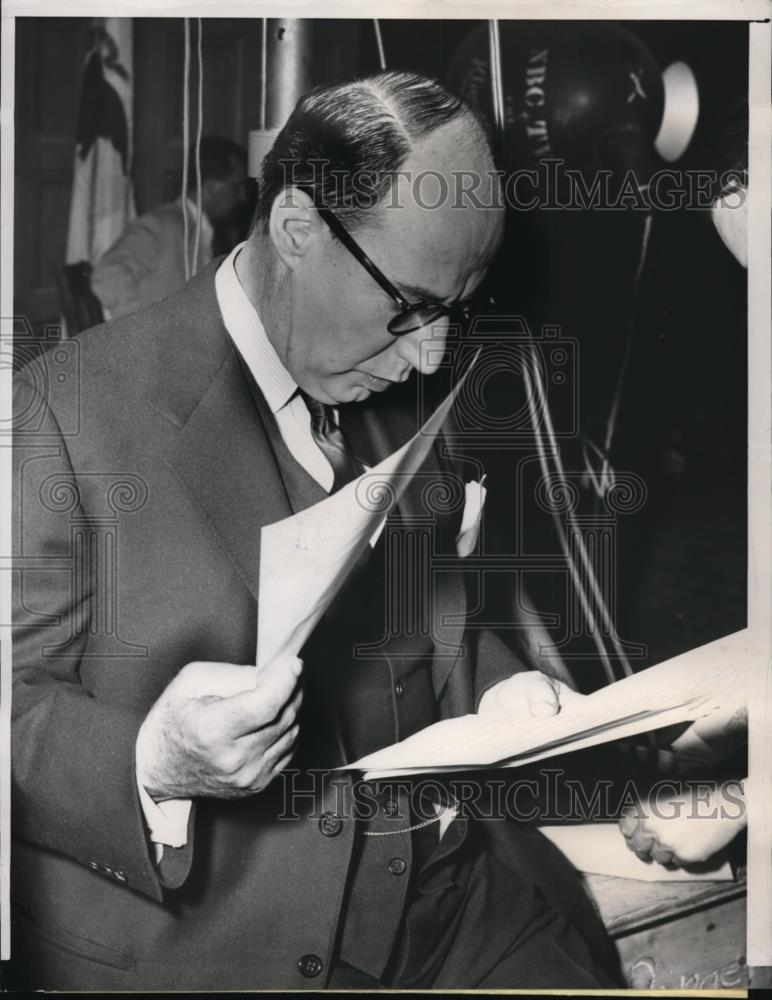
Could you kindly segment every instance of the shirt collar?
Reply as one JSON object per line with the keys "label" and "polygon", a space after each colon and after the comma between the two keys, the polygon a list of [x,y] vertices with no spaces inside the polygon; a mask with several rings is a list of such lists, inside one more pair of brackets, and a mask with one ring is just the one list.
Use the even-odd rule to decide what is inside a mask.
{"label": "shirt collar", "polygon": [[241,285],[235,269],[235,259],[245,244],[241,243],[235,247],[219,266],[215,276],[215,287],[218,304],[228,333],[266,399],[271,411],[275,414],[287,404],[297,391],[297,385],[283,364],[270,341],[257,313]]}

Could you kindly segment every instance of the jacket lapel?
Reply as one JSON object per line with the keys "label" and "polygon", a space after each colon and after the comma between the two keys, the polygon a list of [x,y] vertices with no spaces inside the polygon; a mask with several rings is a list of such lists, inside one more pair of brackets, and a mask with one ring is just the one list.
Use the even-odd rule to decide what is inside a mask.
{"label": "jacket lapel", "polygon": [[219,539],[250,591],[257,599],[260,561],[260,534],[262,526],[282,519],[292,513],[269,440],[234,353],[224,364],[210,385],[204,397],[180,432],[168,464]]}
{"label": "jacket lapel", "polygon": [[150,403],[174,426],[165,461],[217,538],[250,592],[258,599],[261,527],[289,516],[292,512],[266,429],[254,401],[217,307],[213,278],[217,261],[190,281],[183,291],[169,300],[176,321],[169,331],[169,350],[181,359],[178,378],[159,387]]}

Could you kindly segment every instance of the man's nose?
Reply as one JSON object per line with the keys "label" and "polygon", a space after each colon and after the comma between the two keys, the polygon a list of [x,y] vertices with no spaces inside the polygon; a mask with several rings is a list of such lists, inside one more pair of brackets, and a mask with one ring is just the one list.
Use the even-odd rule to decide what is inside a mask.
{"label": "man's nose", "polygon": [[403,335],[397,338],[396,349],[399,356],[413,368],[424,374],[432,374],[438,369],[444,355],[449,322],[447,317],[442,317],[430,325]]}

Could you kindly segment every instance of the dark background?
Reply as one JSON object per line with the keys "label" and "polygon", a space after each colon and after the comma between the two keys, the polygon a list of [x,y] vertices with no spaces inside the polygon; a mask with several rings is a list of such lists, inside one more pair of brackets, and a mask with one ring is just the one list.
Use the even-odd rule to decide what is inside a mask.
{"label": "dark background", "polygon": [[[746,550],[746,274],[722,244],[705,211],[656,212],[635,321],[634,347],[624,389],[613,456],[615,469],[637,473],[646,483],[647,500],[639,512],[619,518],[615,602],[620,637],[646,647],[634,665],[645,665],[745,627]],[[510,217],[507,242],[495,271],[496,297],[538,333],[545,322],[579,343],[578,396],[582,432],[594,433],[608,412],[633,311],[632,280],[640,244],[640,216],[589,212],[539,213],[538,218]],[[64,261],[79,77],[88,43],[88,18],[21,18],[16,21],[15,307],[40,335],[60,317],[54,273]],[[175,196],[181,156],[182,21],[162,18],[135,20],[135,138],[134,181],[138,213]],[[711,169],[722,163],[720,126],[747,94],[747,24],[722,22],[638,22],[625,25],[646,43],[662,69],[676,58],[689,62],[697,77],[702,105],[698,130],[678,168]],[[216,132],[245,143],[247,130],[258,127],[260,20],[207,18],[204,23],[204,132]],[[457,46],[480,21],[381,21],[388,68],[412,69],[443,79]],[[529,451],[486,451],[489,522],[496,526],[504,551],[513,551],[517,519],[526,519],[536,552],[556,553],[554,534],[527,498],[513,497],[512,469]],[[371,21],[316,21],[313,81],[328,82],[378,70],[377,53]],[[565,617],[567,599],[563,577],[534,574],[527,581],[541,609]],[[583,659],[574,662],[583,688],[603,681],[596,668]],[[578,468],[578,440],[566,441],[564,458],[570,470]],[[511,385],[504,382],[493,394],[506,409]],[[563,648],[569,657],[587,652],[581,642]]]}

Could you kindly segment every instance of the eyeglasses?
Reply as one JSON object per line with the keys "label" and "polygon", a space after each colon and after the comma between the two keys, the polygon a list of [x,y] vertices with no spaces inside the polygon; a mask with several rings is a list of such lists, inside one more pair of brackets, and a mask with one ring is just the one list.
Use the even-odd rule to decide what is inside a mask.
{"label": "eyeglasses", "polygon": [[410,304],[374,263],[355,240],[333,212],[329,208],[316,204],[316,209],[320,216],[334,234],[352,255],[368,272],[371,276],[399,308],[400,312],[391,319],[387,325],[387,331],[395,337],[410,333],[427,326],[445,315],[467,324],[475,314],[494,312],[495,304],[492,298],[481,298],[465,303],[454,303],[449,305],[439,302],[421,301]]}

